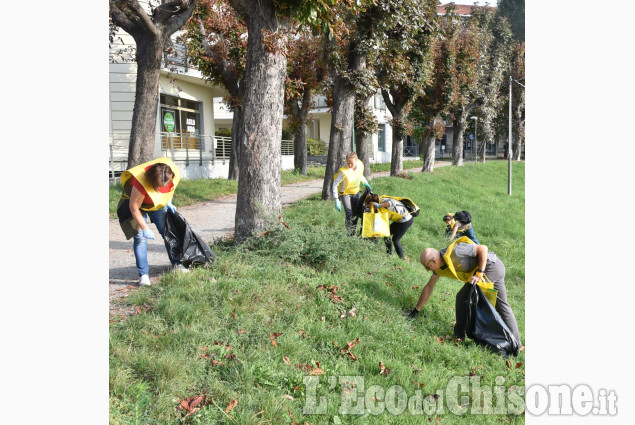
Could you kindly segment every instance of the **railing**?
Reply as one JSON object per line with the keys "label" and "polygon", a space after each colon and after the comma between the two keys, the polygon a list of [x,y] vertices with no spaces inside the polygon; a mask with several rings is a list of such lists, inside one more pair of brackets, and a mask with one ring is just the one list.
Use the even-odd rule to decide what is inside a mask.
{"label": "railing", "polygon": [[[200,167],[204,161],[210,161],[213,165],[217,161],[222,161],[223,164],[230,159],[232,148],[231,137],[212,136],[187,133],[174,133],[162,132],[156,137],[160,138],[160,143],[162,154],[174,160],[185,161],[185,165],[189,166],[191,161],[196,161]],[[129,138],[130,132],[114,132],[109,134],[109,175],[111,179],[117,177],[127,169]],[[281,155],[294,155],[294,144],[292,140],[281,140]]]}

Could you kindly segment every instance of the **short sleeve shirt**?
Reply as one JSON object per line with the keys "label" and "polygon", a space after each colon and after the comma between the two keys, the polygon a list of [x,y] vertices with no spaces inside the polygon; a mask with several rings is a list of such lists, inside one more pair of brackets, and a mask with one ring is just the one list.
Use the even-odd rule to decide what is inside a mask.
{"label": "short sleeve shirt", "polygon": [[392,211],[397,213],[403,216],[399,223],[407,222],[412,218],[409,212],[403,204],[399,201],[395,199],[391,198],[381,198],[380,203],[388,202],[389,206],[388,208]]}
{"label": "short sleeve shirt", "polygon": [[[476,254],[476,244],[472,244],[460,242],[455,245],[453,253],[456,258],[458,258],[461,264],[461,270],[472,270],[478,267],[478,260]],[[493,253],[488,251],[486,267],[491,264],[493,264],[498,261],[498,257]],[[441,255],[444,255],[448,248],[440,250]]]}

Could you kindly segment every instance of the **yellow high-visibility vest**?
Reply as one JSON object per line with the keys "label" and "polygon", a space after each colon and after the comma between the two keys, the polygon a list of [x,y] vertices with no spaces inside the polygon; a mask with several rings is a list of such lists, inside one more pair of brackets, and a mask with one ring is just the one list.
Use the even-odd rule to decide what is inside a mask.
{"label": "yellow high-visibility vest", "polygon": [[467,283],[471,277],[478,268],[478,264],[472,270],[461,270],[462,265],[460,261],[453,253],[455,245],[461,242],[471,244],[475,244],[472,240],[465,236],[464,236],[457,239],[449,245],[443,257],[443,258],[446,263],[447,267],[443,269],[440,268],[435,271],[436,274],[442,276],[460,280]]}
{"label": "yellow high-visibility vest", "polygon": [[[356,161],[356,169],[350,169],[346,166],[341,167],[338,171],[333,177],[334,181],[340,172],[343,174],[343,180],[337,188],[339,195],[343,195],[356,194],[359,192],[361,181],[364,171],[364,166],[363,162],[358,159]],[[344,187],[343,192],[341,188],[341,187]]]}
{"label": "yellow high-visibility vest", "polygon": [[[172,197],[175,190],[180,180],[180,171],[173,161],[166,157],[163,157],[141,164],[123,172],[121,175],[121,180],[123,189],[122,198],[129,199],[131,187],[128,183],[132,175],[139,181],[153,201],[153,205],[143,204],[140,209],[144,211],[153,211],[161,209],[165,207]],[[171,168],[175,175],[172,181],[173,185],[172,189],[166,193],[157,192],[148,181],[145,174],[146,167],[157,163],[162,163],[167,165]]]}

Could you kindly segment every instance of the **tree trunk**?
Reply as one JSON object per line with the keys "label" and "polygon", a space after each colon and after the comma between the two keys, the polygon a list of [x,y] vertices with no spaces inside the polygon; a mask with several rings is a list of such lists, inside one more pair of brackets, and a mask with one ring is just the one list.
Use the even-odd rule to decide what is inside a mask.
{"label": "tree trunk", "polygon": [[355,141],[356,152],[360,160],[364,165],[364,176],[368,181],[372,174],[370,169],[369,154],[369,146],[372,145],[372,134],[365,132],[361,131],[357,131]]}
{"label": "tree trunk", "polygon": [[327,161],[323,185],[322,200],[334,199],[331,192],[333,181],[333,176],[341,166],[345,165],[345,157],[347,152],[350,151],[353,126],[354,106],[355,96],[354,87],[347,81],[337,75],[333,89],[333,97],[332,120],[331,125]]}
{"label": "tree trunk", "polygon": [[292,111],[298,120],[299,124],[294,136],[294,168],[299,171],[303,175],[307,175],[307,151],[306,128],[306,124],[308,116],[308,112],[310,107],[311,94],[311,90],[305,89],[303,94],[301,107],[292,107]]}
{"label": "tree trunk", "polygon": [[453,133],[453,143],[452,150],[453,166],[463,166],[463,152],[464,148],[463,143],[465,124],[466,113],[465,115],[462,110],[455,114],[456,119],[454,120],[453,125],[454,130]]}
{"label": "tree trunk", "polygon": [[243,106],[238,106],[233,109],[233,110],[231,141],[231,148],[229,164],[228,180],[237,180],[239,176],[240,153],[239,132],[242,127],[243,113]]}
{"label": "tree trunk", "polygon": [[403,171],[403,136],[400,131],[394,131],[397,129],[393,129],[392,136],[391,163],[390,176],[396,176]]}
{"label": "tree trunk", "polygon": [[249,36],[248,40],[242,128],[239,132],[240,160],[234,240],[236,244],[240,244],[257,232],[276,222],[281,211],[281,144],[285,78],[286,74],[286,58],[280,51],[274,52],[266,50],[264,36],[270,37],[267,43],[279,43],[275,38],[280,27],[284,21],[276,17],[276,9],[272,0],[240,3],[246,10]]}
{"label": "tree trunk", "polygon": [[422,172],[432,172],[434,168],[435,156],[435,139],[433,134],[429,134],[424,136],[422,141],[421,152],[423,156],[423,163]]}
{"label": "tree trunk", "polygon": [[149,40],[136,40],[137,46],[136,56],[137,70],[135,97],[131,127],[128,156],[128,169],[153,159],[156,128],[156,120],[158,108],[159,78],[162,53],[165,40],[161,38]]}
{"label": "tree trunk", "polygon": [[441,119],[439,115],[436,115],[428,124],[428,128],[423,138],[422,145],[420,150],[423,157],[423,163],[422,172],[432,172],[434,168],[435,156],[435,137],[434,128],[436,123]]}

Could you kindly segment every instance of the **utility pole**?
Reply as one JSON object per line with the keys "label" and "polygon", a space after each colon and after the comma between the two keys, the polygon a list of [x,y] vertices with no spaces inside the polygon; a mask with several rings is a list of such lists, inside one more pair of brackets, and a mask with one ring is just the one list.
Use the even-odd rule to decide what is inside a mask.
{"label": "utility pole", "polygon": [[509,81],[509,118],[508,141],[508,195],[511,196],[512,192],[512,78],[510,74]]}

